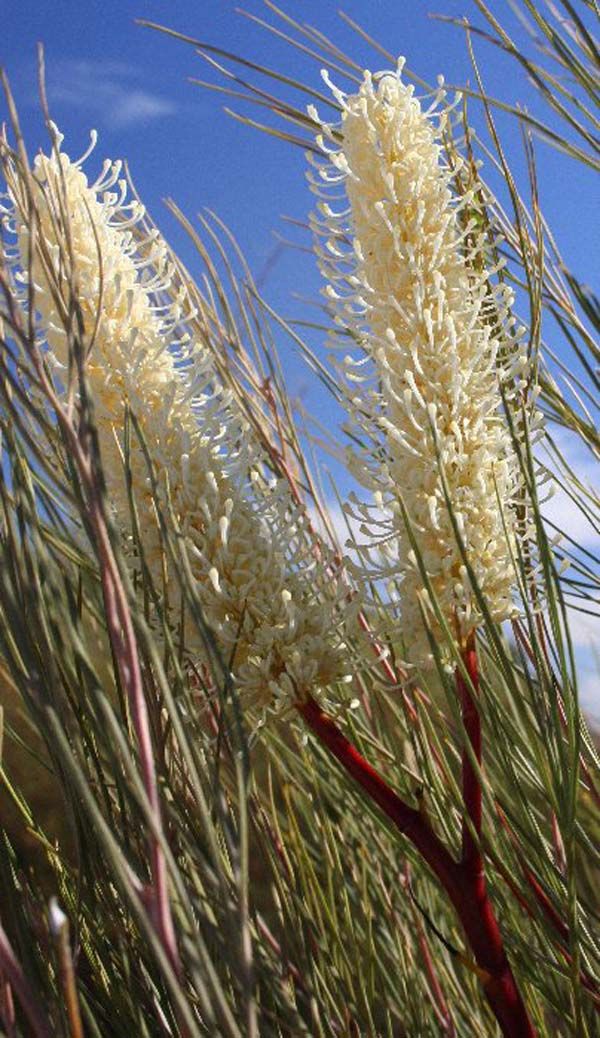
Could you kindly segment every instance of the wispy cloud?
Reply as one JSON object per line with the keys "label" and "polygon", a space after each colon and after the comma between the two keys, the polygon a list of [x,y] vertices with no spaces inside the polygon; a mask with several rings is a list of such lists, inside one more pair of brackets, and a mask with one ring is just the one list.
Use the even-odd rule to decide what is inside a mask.
{"label": "wispy cloud", "polygon": [[591,650],[600,648],[600,616],[594,615],[590,612],[584,613],[571,607],[567,610],[569,618],[569,627],[572,641],[575,649],[586,649]]}
{"label": "wispy cloud", "polygon": [[579,698],[582,706],[593,726],[596,732],[600,726],[600,670],[595,670],[587,669],[580,674],[578,682],[579,690]]}
{"label": "wispy cloud", "polygon": [[48,74],[49,102],[66,104],[86,111],[95,122],[109,129],[122,129],[144,124],[174,114],[177,109],[173,102],[146,88],[143,82],[143,75],[140,70],[125,63],[109,61],[65,60],[50,66]]}
{"label": "wispy cloud", "polygon": [[[597,532],[584,513],[565,491],[557,478],[555,482],[555,494],[542,509],[545,518],[549,519],[578,543],[584,545],[595,545],[597,541]],[[572,469],[580,481],[596,499],[600,499],[600,489],[597,482],[597,463],[584,447],[576,435],[567,431],[552,429],[553,437],[568,466]],[[541,459],[552,471],[557,472],[556,462],[549,455],[542,453]]]}

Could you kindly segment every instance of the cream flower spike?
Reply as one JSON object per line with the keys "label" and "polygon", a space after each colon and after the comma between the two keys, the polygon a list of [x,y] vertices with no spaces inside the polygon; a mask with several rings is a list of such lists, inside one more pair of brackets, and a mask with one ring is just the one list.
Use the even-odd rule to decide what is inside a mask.
{"label": "cream flower spike", "polygon": [[[72,255],[72,271],[83,318],[87,350],[86,375],[91,392],[109,501],[123,533],[132,570],[139,568],[133,544],[128,493],[123,466],[126,404],[136,416],[158,476],[158,495],[164,505],[168,494],[184,538],[204,617],[216,636],[224,661],[230,660],[239,691],[247,705],[280,707],[347,678],[348,656],[341,638],[341,602],[327,592],[327,573],[315,572],[316,562],[302,539],[302,517],[283,487],[268,482],[259,456],[251,457],[248,431],[217,378],[208,346],[181,335],[190,311],[185,291],[173,289],[173,265],[164,241],[143,224],[144,209],[137,201],[127,201],[128,184],[121,176],[121,163],[105,163],[100,178],[90,185],[79,162],[73,162],[60,149],[62,138],[56,133],[53,155],[37,157],[33,172],[38,225],[32,270],[38,323],[59,383],[66,384],[69,368],[68,341],[55,290],[68,300],[67,257]],[[163,587],[163,556],[146,461],[132,433],[130,465],[145,558],[159,593]],[[8,187],[12,203],[4,222],[18,239],[13,276],[26,283],[27,257],[32,239],[26,199],[17,181]],[[175,574],[167,575],[166,589],[171,606],[179,603],[180,591]],[[195,628],[189,631],[188,648],[201,661],[204,643]]]}
{"label": "cream flower spike", "polygon": [[[325,158],[309,158],[315,170],[309,177],[320,202],[314,225],[317,253],[339,329],[337,340],[346,350],[353,339],[361,353],[343,360],[350,413],[372,444],[357,460],[358,478],[374,492],[374,506],[354,506],[369,542],[358,546],[366,579],[387,578],[399,601],[399,625],[410,662],[423,665],[430,659],[429,631],[444,652],[443,626],[432,605],[428,581],[451,634],[464,640],[482,620],[447,503],[448,499],[468,560],[493,618],[500,622],[515,613],[516,502],[522,492],[518,465],[500,394],[514,404],[516,428],[527,360],[511,313],[512,293],[492,280],[499,268],[485,269],[486,245],[476,219],[482,203],[470,191],[458,199],[452,184],[460,168],[444,161],[442,134],[449,116],[441,86],[429,109],[424,112],[412,86],[402,81],[402,60],[396,73],[365,74],[358,93],[348,96],[331,87],[343,112],[341,126],[323,125],[319,142]],[[530,427],[534,432],[540,418],[533,414]]]}

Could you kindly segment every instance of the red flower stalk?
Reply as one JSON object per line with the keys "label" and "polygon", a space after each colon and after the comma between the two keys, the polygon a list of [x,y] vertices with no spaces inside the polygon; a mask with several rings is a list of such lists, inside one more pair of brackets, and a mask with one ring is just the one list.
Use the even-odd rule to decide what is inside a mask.
{"label": "red flower stalk", "polygon": [[[463,852],[461,862],[456,862],[421,812],[403,801],[368,762],[312,697],[297,704],[297,708],[312,732],[384,813],[400,833],[411,841],[445,890],[463,926],[487,1000],[505,1038],[535,1038],[536,1033],[518,988],[505,951],[502,937],[487,890],[483,859],[478,838],[482,820],[482,800],[479,773],[466,749],[463,754],[463,795],[466,815],[470,820],[473,832],[465,820],[463,824]],[[469,640],[462,660],[470,682],[465,681],[462,671],[457,674],[457,688],[462,704],[465,731],[477,761],[481,762],[481,726],[476,700],[478,681],[476,652],[474,638]]]}
{"label": "red flower stalk", "polygon": [[482,760],[482,743],[481,726],[476,698],[478,687],[478,667],[474,633],[470,634],[463,653],[463,662],[468,678],[467,682],[460,667],[456,671],[456,684],[461,706],[464,731],[470,747],[470,752],[465,742],[462,757],[462,782],[464,809],[462,844],[462,859],[464,867],[470,872],[476,885],[483,882],[483,863],[480,844],[482,821],[482,793],[479,772]]}

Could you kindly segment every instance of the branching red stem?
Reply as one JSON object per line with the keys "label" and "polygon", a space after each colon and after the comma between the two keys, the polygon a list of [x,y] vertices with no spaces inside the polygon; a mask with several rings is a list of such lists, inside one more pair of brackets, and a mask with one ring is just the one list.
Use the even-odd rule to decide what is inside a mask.
{"label": "branching red stem", "polygon": [[421,812],[404,802],[366,760],[310,695],[297,705],[297,709],[317,738],[387,816],[401,834],[410,840],[441,884],[457,913],[472,951],[488,1002],[506,1038],[535,1038],[536,1034],[517,986],[505,952],[502,938],[485,885],[485,879],[475,883],[471,865],[455,861]]}

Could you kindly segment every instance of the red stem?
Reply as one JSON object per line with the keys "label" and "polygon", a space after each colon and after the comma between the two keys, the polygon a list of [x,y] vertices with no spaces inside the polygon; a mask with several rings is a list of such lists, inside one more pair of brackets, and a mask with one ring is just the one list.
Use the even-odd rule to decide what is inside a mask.
{"label": "red stem", "polygon": [[482,761],[482,738],[480,718],[476,698],[479,686],[478,665],[474,632],[469,637],[462,655],[463,664],[468,676],[468,681],[459,666],[456,671],[456,684],[462,712],[463,725],[470,748],[465,744],[462,755],[462,785],[464,808],[462,839],[462,859],[465,869],[469,872],[478,889],[484,881],[484,867],[480,844],[482,824],[482,794],[480,778],[480,772]]}
{"label": "red stem", "polygon": [[517,986],[505,952],[501,935],[485,885],[485,879],[475,884],[471,867],[464,862],[456,863],[423,815],[402,800],[365,759],[312,697],[296,704],[298,710],[314,734],[387,816],[401,834],[410,840],[444,888],[457,913],[474,956],[487,1000],[506,1038],[535,1038],[536,1034]]}
{"label": "red stem", "polygon": [[[515,849],[524,877],[530,888],[539,906],[563,941],[568,943],[570,939],[569,928],[559,915],[539,881],[526,864],[514,833],[510,827],[501,806],[497,804],[497,813],[503,826],[508,834]],[[600,995],[597,982],[581,969],[580,974],[580,982],[591,995],[595,1011],[600,1013]],[[501,874],[513,894],[530,917],[535,920],[535,913],[510,876],[505,870],[501,868]],[[557,949],[567,963],[572,964],[572,956],[562,943]]]}
{"label": "red stem", "polygon": [[422,855],[445,888],[456,887],[458,878],[456,864],[449,853],[418,810],[405,803],[387,784],[376,771],[362,756],[356,748],[343,734],[332,719],[322,711],[319,704],[309,695],[306,700],[298,704],[297,708],[313,732],[395,825],[402,834],[408,837]]}

